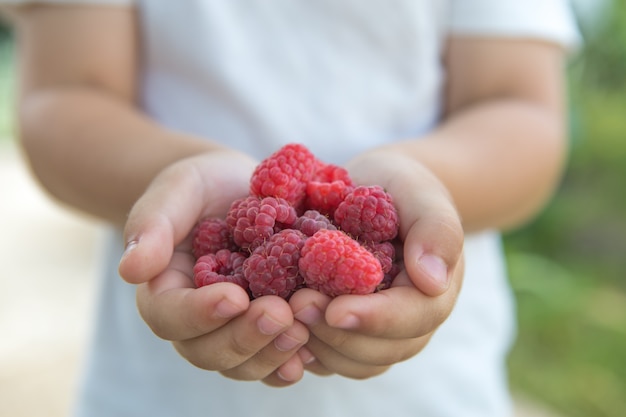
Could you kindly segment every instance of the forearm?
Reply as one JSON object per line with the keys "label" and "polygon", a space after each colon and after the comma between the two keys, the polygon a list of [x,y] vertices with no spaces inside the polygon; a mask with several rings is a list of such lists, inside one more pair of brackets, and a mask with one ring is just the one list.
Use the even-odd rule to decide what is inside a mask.
{"label": "forearm", "polygon": [[428,167],[443,183],[449,190],[462,218],[464,229],[469,232],[487,228],[510,229],[529,221],[546,204],[558,184],[563,169],[567,145],[563,118],[560,113],[527,101],[502,99],[475,105],[450,116],[439,128],[420,140],[411,140],[392,145],[390,149],[413,158]]}
{"label": "forearm", "polygon": [[63,203],[95,216],[122,225],[133,202],[139,197],[148,184],[161,169],[175,161],[188,156],[217,149],[219,145],[183,134],[166,130],[150,120],[129,104],[97,90],[84,87],[58,87],[29,93],[22,98],[19,111],[21,141],[34,173],[47,191]]}

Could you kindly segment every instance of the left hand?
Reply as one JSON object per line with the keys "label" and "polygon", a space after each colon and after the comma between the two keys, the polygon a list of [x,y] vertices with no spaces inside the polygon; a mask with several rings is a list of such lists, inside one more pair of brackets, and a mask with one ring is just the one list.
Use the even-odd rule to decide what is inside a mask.
{"label": "left hand", "polygon": [[404,268],[396,278],[391,288],[369,295],[343,295],[332,299],[316,291],[305,289],[296,292],[289,301],[295,318],[307,326],[310,332],[309,342],[299,352],[306,369],[317,374],[335,373],[352,378],[366,378],[380,374],[394,364],[418,354],[426,345],[437,328],[448,316],[452,310],[460,290],[464,271],[464,262],[462,252],[464,236],[460,218],[445,187],[427,168],[410,158],[387,151],[374,151],[356,158],[347,166],[356,184],[378,184],[393,196],[400,218],[399,236],[403,243]]}

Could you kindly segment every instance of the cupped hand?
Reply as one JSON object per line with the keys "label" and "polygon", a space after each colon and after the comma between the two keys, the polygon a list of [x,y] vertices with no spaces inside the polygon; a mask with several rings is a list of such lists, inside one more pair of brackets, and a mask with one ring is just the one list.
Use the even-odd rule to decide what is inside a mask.
{"label": "cupped hand", "polygon": [[348,168],[355,183],[367,185],[378,184],[393,196],[400,220],[399,236],[403,244],[404,268],[396,278],[391,288],[369,295],[343,295],[333,299],[311,290],[301,290],[292,296],[290,303],[296,319],[307,326],[311,334],[308,342],[299,353],[308,370],[318,374],[336,373],[353,378],[365,378],[380,374],[390,366],[418,354],[426,345],[436,330],[451,312],[461,287],[464,269],[463,250],[464,235],[460,219],[448,192],[438,179],[424,166],[404,156],[385,151],[367,153],[350,162]]}
{"label": "cupped hand", "polygon": [[294,320],[292,312],[286,301],[277,297],[264,297],[250,302],[248,294],[237,285],[228,283],[216,284],[197,289],[192,282],[194,259],[191,255],[189,237],[191,230],[200,219],[208,216],[224,217],[233,200],[248,195],[250,177],[256,165],[255,161],[235,151],[216,151],[182,160],[164,169],[153,181],[131,210],[124,231],[127,248],[119,264],[120,275],[127,281],[137,285],[137,303],[140,314],[157,336],[172,341],[178,352],[192,364],[203,369],[218,371],[230,378],[242,380],[261,380],[270,385],[281,386],[292,384],[302,377],[303,365],[297,351],[308,339],[309,333],[305,326]]}

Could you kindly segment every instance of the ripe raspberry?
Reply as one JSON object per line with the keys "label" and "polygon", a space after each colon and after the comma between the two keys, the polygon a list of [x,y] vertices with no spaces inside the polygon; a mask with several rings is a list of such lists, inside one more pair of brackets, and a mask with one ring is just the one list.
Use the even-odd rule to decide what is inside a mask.
{"label": "ripe raspberry", "polygon": [[338,230],[326,230],[322,229],[306,240],[302,249],[299,264],[300,272],[304,278],[306,285],[327,295],[333,297],[343,294],[368,294],[374,292],[383,279],[384,276],[380,262],[370,252],[349,236]]}
{"label": "ripe raspberry", "polygon": [[220,218],[205,218],[198,223],[192,232],[192,253],[196,259],[204,255],[211,253],[215,253],[219,250],[224,249],[228,249],[235,252],[237,248],[233,241],[231,232],[225,220]]}
{"label": "ripe raspberry", "polygon": [[397,262],[393,262],[391,266],[390,270],[384,274],[384,278],[378,286],[376,291],[381,291],[390,288],[395,278],[399,273],[401,271],[402,267],[401,263]]}
{"label": "ripe raspberry", "polygon": [[226,218],[226,222],[232,233],[234,242],[240,247],[252,251],[276,232],[289,227],[297,220],[297,214],[294,208],[285,200],[281,198],[267,197],[262,199],[254,196],[246,197],[248,198],[236,200],[231,206]]}
{"label": "ripe raspberry", "polygon": [[193,269],[194,275],[194,281],[197,288],[219,282],[227,282],[234,283],[245,289],[248,289],[248,282],[244,277],[242,269],[245,260],[245,256],[238,252],[232,252],[227,249],[221,249],[215,253],[211,253],[200,257],[196,262]]}
{"label": "ripe raspberry", "polygon": [[386,274],[391,271],[393,263],[395,260],[395,248],[393,244],[389,241],[383,242],[362,242],[362,246],[368,250],[378,259],[381,264],[382,270]]}
{"label": "ripe raspberry", "polygon": [[270,197],[283,198],[295,207],[299,207],[305,199],[306,184],[313,176],[317,163],[316,157],[304,146],[300,144],[287,144],[261,162],[256,168],[252,175],[250,183],[250,194],[259,197]]}
{"label": "ripe raspberry", "polygon": [[341,181],[348,186],[352,186],[353,184],[352,180],[348,172],[345,168],[333,164],[329,164],[319,161],[315,169],[315,171],[311,181],[326,182],[328,183],[336,181]]}
{"label": "ripe raspberry", "polygon": [[303,279],[298,270],[298,263],[300,256],[300,251],[304,244],[306,236],[298,230],[286,229],[273,235],[264,243],[255,249],[251,255],[243,264],[243,273],[249,284],[249,288],[254,298],[266,295],[275,295],[288,299],[303,283]]}
{"label": "ripe raspberry", "polygon": [[308,209],[313,209],[332,217],[334,214],[339,204],[344,200],[348,193],[354,189],[354,187],[350,185],[346,185],[343,181],[338,180],[331,182],[327,182],[311,181],[307,183],[305,206]]}
{"label": "ripe raspberry", "polygon": [[312,179],[307,183],[305,208],[317,210],[332,217],[337,207],[343,200],[349,191],[354,188],[352,181],[346,169],[332,164],[325,164],[319,161],[317,169]]}
{"label": "ripe raspberry", "polygon": [[364,241],[381,242],[395,238],[398,232],[399,224],[398,214],[393,204],[392,197],[379,186],[358,186],[345,197],[344,201],[340,203],[334,215],[334,219],[339,228],[356,239]]}
{"label": "ripe raspberry", "polygon": [[322,229],[337,230],[336,226],[331,221],[327,216],[325,216],[316,210],[308,210],[299,217],[293,225],[293,229],[299,230],[307,236],[313,236],[317,231]]}

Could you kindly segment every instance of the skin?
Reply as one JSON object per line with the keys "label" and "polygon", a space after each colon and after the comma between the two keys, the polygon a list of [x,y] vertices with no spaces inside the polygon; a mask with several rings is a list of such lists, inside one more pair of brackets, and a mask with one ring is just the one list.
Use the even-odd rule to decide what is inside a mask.
{"label": "skin", "polygon": [[451,311],[462,285],[464,234],[485,229],[512,229],[532,219],[552,195],[562,173],[566,152],[566,136],[563,112],[563,53],[557,46],[530,40],[469,37],[451,37],[443,59],[448,74],[445,115],[440,126],[423,138],[411,138],[358,155],[346,165],[356,183],[382,185],[393,195],[399,212],[406,267],[389,290],[366,296],[340,296],[332,300],[313,290],[301,290],[287,302],[271,295],[250,302],[243,289],[229,283],[193,289],[188,235],[195,222],[206,215],[222,216],[233,199],[247,194],[250,174],[258,161],[210,140],[168,130],[143,114],[137,104],[137,27],[133,11],[122,7],[34,6],[8,9],[18,32],[20,76],[19,125],[21,142],[33,172],[50,195],[64,204],[124,228],[127,247],[118,271],[125,280],[137,285],[137,304],[141,315],[157,336],[171,341],[182,356],[196,366],[239,380],[259,380],[276,387],[296,383],[306,370],[318,374],[337,374],[360,379],[380,374],[392,365],[418,354]]}

